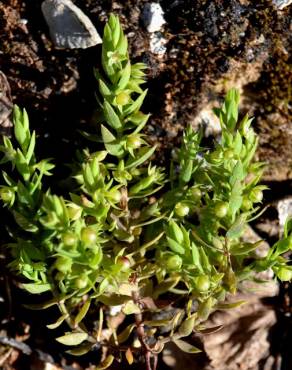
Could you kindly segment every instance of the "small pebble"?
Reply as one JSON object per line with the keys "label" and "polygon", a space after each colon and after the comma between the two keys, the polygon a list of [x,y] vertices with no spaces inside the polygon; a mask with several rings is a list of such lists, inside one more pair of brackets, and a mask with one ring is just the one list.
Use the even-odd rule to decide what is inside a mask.
{"label": "small pebble", "polygon": [[287,217],[292,217],[292,197],[289,197],[279,201],[277,205],[278,214],[280,230],[281,234],[283,231],[283,230]]}
{"label": "small pebble", "polygon": [[56,47],[61,48],[68,48],[72,49],[79,48],[85,49],[101,43],[102,40],[94,26],[90,20],[77,6],[73,4],[71,0],[45,0],[41,6],[44,17],[49,27],[51,38]]}
{"label": "small pebble", "polygon": [[150,36],[150,51],[153,53],[157,55],[162,56],[164,55],[167,49],[165,45],[167,42],[167,41],[160,32],[156,32]]}
{"label": "small pebble", "polygon": [[273,5],[280,10],[282,10],[288,6],[292,3],[292,0],[273,0]]}
{"label": "small pebble", "polygon": [[146,3],[144,7],[142,13],[142,19],[144,24],[146,28],[149,33],[153,33],[161,30],[162,27],[166,22],[164,18],[164,13],[160,5],[160,4],[151,2],[153,3]]}

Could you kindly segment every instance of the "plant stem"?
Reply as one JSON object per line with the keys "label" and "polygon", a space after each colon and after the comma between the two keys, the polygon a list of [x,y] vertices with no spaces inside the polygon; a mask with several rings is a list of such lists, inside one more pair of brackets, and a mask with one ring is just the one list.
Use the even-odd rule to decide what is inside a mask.
{"label": "plant stem", "polygon": [[[135,319],[137,331],[137,335],[142,347],[144,353],[146,364],[146,370],[152,370],[151,363],[151,350],[147,344],[145,343],[145,339],[146,335],[144,330],[143,317],[141,312],[136,314],[135,315]],[[136,304],[139,303],[139,298],[140,298],[137,292],[133,292],[133,300]]]}

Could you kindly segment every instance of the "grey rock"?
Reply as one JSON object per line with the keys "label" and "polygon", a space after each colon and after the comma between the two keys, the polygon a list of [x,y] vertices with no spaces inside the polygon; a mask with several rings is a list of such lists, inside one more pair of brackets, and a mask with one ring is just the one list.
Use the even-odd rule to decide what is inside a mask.
{"label": "grey rock", "polygon": [[273,2],[274,6],[280,10],[283,10],[285,7],[289,6],[292,2],[292,0],[273,0]]}
{"label": "grey rock", "polygon": [[0,133],[7,135],[9,135],[12,126],[12,112],[13,106],[12,102],[10,86],[7,79],[5,75],[1,70],[0,72]]}
{"label": "grey rock", "polygon": [[167,49],[165,45],[166,45],[167,41],[160,32],[156,32],[152,34],[151,33],[150,39],[150,43],[149,41],[150,47],[150,51],[155,54],[161,56],[163,56],[166,52]]}
{"label": "grey rock", "polygon": [[102,40],[94,26],[88,17],[75,5],[69,0],[46,0],[41,4],[42,11],[49,28],[52,40],[56,47],[61,48],[68,48],[72,49],[79,48],[85,49],[96,45],[102,43]]}
{"label": "grey rock", "polygon": [[150,3],[146,3],[143,9],[142,14],[142,20],[149,33],[153,33],[161,30],[162,27],[166,22],[164,18],[164,13],[159,3],[156,3],[152,2]]}
{"label": "grey rock", "polygon": [[292,217],[292,196],[288,197],[279,201],[277,205],[278,214],[280,230],[280,234],[284,233],[283,232],[284,226],[286,221],[288,217]]}

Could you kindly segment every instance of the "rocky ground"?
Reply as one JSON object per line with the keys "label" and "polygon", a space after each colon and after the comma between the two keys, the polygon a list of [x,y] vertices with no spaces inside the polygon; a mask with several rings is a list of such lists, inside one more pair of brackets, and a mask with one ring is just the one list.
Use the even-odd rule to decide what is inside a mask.
{"label": "rocky ground", "polygon": [[[279,232],[277,206],[279,200],[292,194],[292,158],[291,85],[292,6],[286,6],[290,1],[266,0],[161,0],[160,4],[164,12],[165,23],[155,32],[149,32],[145,18],[145,7],[150,2],[145,0],[76,0],[75,4],[86,13],[100,34],[110,11],[118,14],[129,40],[131,54],[134,59],[144,61],[148,66],[148,85],[149,91],[144,110],[153,113],[148,132],[160,148],[160,159],[164,161],[172,147],[178,144],[181,131],[189,123],[204,127],[207,142],[214,139],[219,129],[210,109],[223,99],[225,93],[231,87],[237,87],[242,92],[242,113],[248,112],[255,116],[254,125],[260,136],[259,158],[268,163],[264,179],[271,189],[266,196],[266,202],[272,206],[254,227],[261,236],[273,240]],[[0,117],[2,129],[9,124],[10,99],[9,84],[12,101],[28,110],[32,126],[36,129],[41,145],[42,156],[50,155],[61,161],[70,159],[75,148],[72,144],[78,128],[94,123],[96,104],[94,96],[96,85],[92,71],[99,61],[100,45],[86,49],[58,49],[54,47],[45,21],[41,11],[41,0],[2,0],[0,4],[0,69],[4,73],[0,79],[2,108]],[[58,346],[49,352],[35,325],[30,328],[34,315],[26,312],[27,319],[21,322],[22,308],[12,309],[6,301],[3,318],[11,318],[0,326],[0,338],[7,334],[21,342],[26,338],[33,349],[41,348],[43,352],[24,355],[23,349],[0,347],[0,369],[37,369],[52,366],[45,363],[63,363],[62,368],[66,368],[64,360],[58,354]],[[245,369],[290,370],[292,366],[285,343],[291,341],[291,306],[287,287],[282,286],[278,296],[269,299],[273,314],[263,326],[270,329],[272,321],[278,322],[272,329],[265,332],[264,339],[268,345],[260,367],[249,367]],[[19,292],[9,292],[10,283],[2,279],[3,297],[11,296],[10,302],[18,301]],[[217,363],[207,351],[210,361],[207,366]],[[89,360],[82,367],[88,366]],[[287,329],[290,324],[290,335]]]}

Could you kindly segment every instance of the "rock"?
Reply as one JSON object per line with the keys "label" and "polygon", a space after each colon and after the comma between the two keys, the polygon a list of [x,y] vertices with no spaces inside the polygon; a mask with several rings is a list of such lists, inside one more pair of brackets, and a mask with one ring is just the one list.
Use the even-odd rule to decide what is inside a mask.
{"label": "rock", "polygon": [[4,134],[8,135],[12,126],[12,123],[11,118],[13,105],[12,103],[10,86],[7,79],[5,75],[1,70],[0,72],[0,133],[4,133]]}
{"label": "rock", "polygon": [[290,5],[292,2],[292,0],[273,0],[273,4],[277,9],[282,10],[286,7]]}
{"label": "rock", "polygon": [[[238,301],[243,300],[247,303],[230,310],[220,311],[215,311],[204,325],[205,329],[209,329],[209,333],[195,333],[194,337],[189,339],[190,343],[200,348],[204,348],[207,358],[200,361],[194,359],[193,355],[182,354],[172,343],[167,344],[162,354],[163,360],[166,364],[174,370],[186,369],[189,368],[195,370],[249,370],[270,369],[269,364],[273,363],[275,359],[270,356],[270,345],[268,337],[271,328],[276,322],[276,315],[274,310],[262,302],[262,297],[273,297],[278,294],[278,285],[270,278],[270,282],[263,284],[251,283],[249,287],[245,287],[246,292],[236,293],[238,294],[229,301]],[[258,363],[264,363],[265,367],[258,368]]]}
{"label": "rock", "polygon": [[191,122],[192,126],[196,129],[200,127],[204,128],[203,129],[204,135],[206,137],[212,136],[216,137],[217,135],[221,133],[221,129],[220,122],[218,118],[214,113],[213,110],[214,106],[218,105],[217,102],[211,101],[211,102],[207,104],[202,108]]}
{"label": "rock", "polygon": [[240,308],[231,311],[221,312],[216,312],[210,320],[209,324],[215,326],[224,324],[224,328],[215,333],[210,334],[203,337],[204,348],[210,361],[208,370],[245,370],[258,369],[257,365],[269,356],[269,345],[268,336],[270,328],[276,323],[276,317],[275,313],[272,309],[265,306],[259,301],[244,305]]}
{"label": "rock", "polygon": [[68,48],[72,49],[79,48],[85,49],[101,43],[102,40],[89,18],[75,5],[69,0],[45,0],[42,4],[41,8],[46,21],[49,27],[52,40],[56,47],[61,48]]}
{"label": "rock", "polygon": [[167,41],[160,32],[155,32],[157,33],[153,33],[150,37],[150,51],[155,54],[161,57],[162,56],[166,53],[166,49],[167,50],[165,45],[167,42]]}
{"label": "rock", "polygon": [[292,217],[292,197],[288,197],[284,199],[279,201],[277,205],[278,214],[280,230],[280,233],[283,233],[283,230],[287,217]]}
{"label": "rock", "polygon": [[166,22],[164,18],[164,13],[160,5],[161,4],[151,2],[146,4],[145,5],[142,12],[142,19],[144,24],[146,28],[149,33],[153,33],[161,30],[161,28]]}

